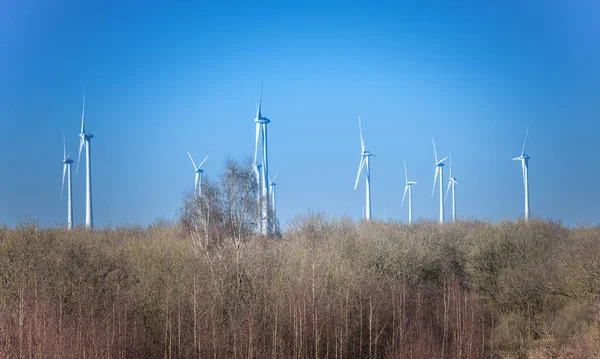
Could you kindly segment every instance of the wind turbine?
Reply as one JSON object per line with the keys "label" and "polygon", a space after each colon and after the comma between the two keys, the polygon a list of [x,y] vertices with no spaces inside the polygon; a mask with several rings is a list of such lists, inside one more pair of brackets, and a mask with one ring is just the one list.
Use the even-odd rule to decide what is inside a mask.
{"label": "wind turbine", "polygon": [[409,181],[408,178],[406,166],[406,162],[404,161],[405,180],[406,182],[405,188],[401,204],[401,208],[402,207],[407,193],[408,191],[408,199],[409,219],[409,224],[412,223],[412,185],[418,183],[413,181]]}
{"label": "wind turbine", "polygon": [[271,178],[269,184],[270,189],[270,193],[272,204],[271,203],[272,211],[272,227],[273,225],[272,233],[276,233],[276,208],[275,193],[275,189],[276,185],[275,180],[278,175],[278,171],[272,180]]}
{"label": "wind turbine", "polygon": [[67,191],[68,213],[67,228],[72,230],[73,218],[72,195],[72,179],[71,164],[75,162],[70,159],[70,152],[67,156],[66,149],[66,142],[65,137],[63,132],[63,147],[64,151],[63,162],[63,173],[61,191],[61,201],[63,194],[65,178],[68,172],[67,183]]}
{"label": "wind turbine", "polygon": [[370,184],[370,156],[376,157],[375,155],[366,150],[366,149],[362,133],[362,128],[360,116],[359,117],[359,126],[361,145],[361,158],[357,175],[355,183],[354,190],[356,190],[359,181],[360,175],[364,165],[366,168],[366,212],[365,219],[370,220],[371,218],[371,207]]}
{"label": "wind turbine", "polygon": [[451,187],[452,189],[452,221],[454,222],[456,218],[455,194],[455,186],[457,183],[457,179],[453,177],[452,176],[452,166],[451,153],[449,161],[450,161],[449,180],[447,190],[444,200],[445,201],[446,201],[450,190]]}
{"label": "wind turbine", "polygon": [[433,150],[434,148],[435,164],[436,168],[435,173],[432,194],[432,199],[435,191],[436,182],[439,173],[440,181],[439,189],[440,195],[440,207],[439,222],[442,223],[444,222],[444,212],[443,189],[443,168],[444,164],[442,163],[448,158],[446,157],[438,161],[438,159],[434,140],[432,137]]}
{"label": "wind turbine", "polygon": [[257,111],[255,119],[256,127],[256,136],[254,162],[253,163],[256,170],[257,164],[257,157],[259,146],[259,139],[262,139],[262,175],[260,191],[262,194],[260,203],[258,204],[261,209],[261,235],[270,235],[271,223],[269,194],[268,181],[268,152],[267,129],[267,125],[271,121],[262,115],[261,109],[262,103],[262,82],[261,84],[261,92],[259,102],[257,106]]}
{"label": "wind turbine", "polygon": [[205,158],[197,167],[190,153],[189,152],[187,153],[191,161],[194,168],[195,173],[194,190],[195,195],[199,198],[201,197],[201,193],[202,173],[204,172],[201,168],[202,166],[206,161],[208,157],[208,154]]}
{"label": "wind turbine", "polygon": [[93,229],[92,199],[92,186],[91,177],[92,173],[91,154],[91,144],[90,140],[94,137],[91,133],[86,133],[84,125],[85,101],[85,92],[83,96],[82,120],[80,136],[80,144],[78,160],[76,173],[78,172],[80,159],[81,157],[81,152],[85,144],[86,150],[86,229],[90,230]]}
{"label": "wind turbine", "polygon": [[524,143],[520,157],[513,158],[513,160],[520,160],[522,165],[522,169],[524,185],[525,201],[525,220],[528,221],[529,219],[529,213],[530,209],[529,200],[529,192],[528,169],[528,161],[530,158],[525,152],[527,143],[529,126],[527,126],[526,134]]}

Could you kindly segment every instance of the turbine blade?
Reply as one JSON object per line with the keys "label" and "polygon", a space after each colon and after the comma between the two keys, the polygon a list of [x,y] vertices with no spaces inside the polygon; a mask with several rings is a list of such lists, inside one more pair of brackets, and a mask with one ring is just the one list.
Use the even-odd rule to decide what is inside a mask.
{"label": "turbine blade", "polygon": [[83,99],[82,116],[82,122],[81,129],[81,133],[85,133],[84,125],[85,103],[85,92],[84,90]]}
{"label": "turbine blade", "polygon": [[196,170],[198,169],[198,167],[196,167],[195,163],[190,153],[188,151],[187,153],[193,165],[195,171]]}
{"label": "turbine blade", "polygon": [[438,162],[437,157],[437,153],[435,143],[433,138],[432,137],[432,142],[434,151],[435,163],[437,164]]}
{"label": "turbine blade", "polygon": [[406,182],[408,182],[408,178],[407,174],[406,163],[404,159],[404,166],[405,178]]}
{"label": "turbine blade", "polygon": [[62,182],[61,191],[61,195],[60,199],[62,200],[64,187],[65,177],[67,168],[67,164],[64,164],[63,167],[63,173]]}
{"label": "turbine blade", "polygon": [[261,79],[261,89],[259,101],[258,111],[258,115],[257,116],[259,120],[262,116],[261,111],[262,102],[263,90],[263,82]]}
{"label": "turbine blade", "polygon": [[273,184],[279,173],[278,171],[273,178],[274,179],[270,180],[270,184]]}
{"label": "turbine blade", "polygon": [[528,137],[529,124],[527,127],[525,139],[522,151],[521,156],[524,156],[525,155],[525,151]]}
{"label": "turbine blade", "polygon": [[449,181],[448,184],[447,190],[444,198],[444,202],[446,201],[448,196],[449,192],[452,182],[453,181]]}
{"label": "turbine blade", "polygon": [[403,207],[403,205],[405,198],[409,185],[406,185],[405,188],[404,193],[402,198],[401,207]]}
{"label": "turbine blade", "polygon": [[68,159],[67,158],[66,149],[66,141],[64,131],[63,134],[63,142],[64,156],[64,160]]}
{"label": "turbine blade", "polygon": [[359,167],[355,183],[354,190],[356,190],[359,180],[361,172],[365,162],[365,157],[363,156],[362,155],[361,160],[359,166]]}
{"label": "turbine blade", "polygon": [[197,168],[198,168],[198,169],[202,167],[202,166],[206,161],[208,159],[208,155],[207,155]]}
{"label": "turbine blade", "polygon": [[361,120],[360,116],[358,117],[359,123],[360,138],[361,144],[361,151],[364,152],[365,150],[365,145],[362,133],[362,129]]}
{"label": "turbine blade", "polygon": [[259,120],[262,118],[262,79],[260,82],[260,96],[256,105],[256,119]]}
{"label": "turbine blade", "polygon": [[437,165],[436,168],[434,178],[433,188],[431,198],[433,198],[433,197],[435,190],[437,180],[439,169],[439,168]]}
{"label": "turbine blade", "polygon": [[85,141],[83,137],[81,137],[80,141],[80,145],[78,159],[77,164],[76,175],[78,172],[80,162],[81,154],[83,147],[85,143]]}
{"label": "turbine blade", "polygon": [[438,162],[436,163],[438,164],[442,163],[447,159],[449,158],[447,157],[444,158]]}
{"label": "turbine blade", "polygon": [[256,165],[257,161],[258,144],[259,140],[260,128],[260,123],[256,123],[256,136],[255,147],[254,160],[253,164]]}
{"label": "turbine blade", "polygon": [[452,175],[452,167],[451,152],[449,155],[449,161],[450,165],[449,168],[450,166],[449,172],[449,176],[451,179]]}

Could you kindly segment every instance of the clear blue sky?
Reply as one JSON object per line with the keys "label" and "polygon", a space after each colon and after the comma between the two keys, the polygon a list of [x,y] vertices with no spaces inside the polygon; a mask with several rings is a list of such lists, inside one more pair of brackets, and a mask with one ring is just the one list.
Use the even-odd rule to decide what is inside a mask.
{"label": "clear blue sky", "polygon": [[[402,160],[406,159],[411,179],[419,182],[414,188],[414,213],[417,218],[437,218],[437,201],[430,198],[434,172],[431,140],[434,136],[440,156],[452,152],[457,188],[458,216],[494,220],[515,218],[523,215],[523,191],[520,164],[510,159],[519,155],[527,123],[531,126],[529,146],[532,215],[561,220],[567,224],[600,222],[600,192],[597,163],[600,126],[600,3],[596,1],[393,1],[377,3],[282,2],[240,3],[175,1],[170,4],[145,2],[0,1],[0,161],[4,170],[0,179],[0,222],[11,226],[26,215],[38,218],[43,226],[66,221],[66,200],[59,201],[62,171],[62,132],[66,132],[68,150],[77,156],[82,91],[87,88],[86,127],[93,135],[95,226],[135,223],[147,224],[158,217],[175,218],[184,191],[193,185],[193,170],[185,152],[190,151],[199,160],[209,153],[205,168],[208,177],[220,170],[224,157],[253,155],[255,102],[264,79],[263,113],[273,121],[269,126],[271,174],[278,171],[278,211],[282,221],[311,210],[360,218],[364,201],[364,177],[357,192],[352,191],[360,156],[357,116],[361,115],[367,148],[379,156],[372,161],[373,216],[407,220],[407,207],[399,208],[404,184]],[[76,225],[84,222],[84,171],[74,178],[74,208]]]}

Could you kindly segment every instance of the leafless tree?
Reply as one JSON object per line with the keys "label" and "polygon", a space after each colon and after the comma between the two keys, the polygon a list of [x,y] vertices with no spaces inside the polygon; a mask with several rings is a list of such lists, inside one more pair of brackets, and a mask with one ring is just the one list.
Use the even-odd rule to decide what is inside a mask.
{"label": "leafless tree", "polygon": [[225,234],[235,247],[239,247],[241,243],[255,233],[257,217],[256,219],[256,181],[253,170],[249,159],[238,162],[228,157],[225,163],[223,172],[220,179],[221,197],[224,219],[224,230]]}
{"label": "leafless tree", "polygon": [[180,218],[184,230],[189,233],[196,249],[205,252],[218,248],[228,241],[237,248],[245,241],[256,233],[256,224],[258,220],[256,206],[257,186],[250,159],[238,161],[228,158],[226,160],[218,181],[214,182],[207,178],[203,179],[201,197],[190,193],[185,196]]}

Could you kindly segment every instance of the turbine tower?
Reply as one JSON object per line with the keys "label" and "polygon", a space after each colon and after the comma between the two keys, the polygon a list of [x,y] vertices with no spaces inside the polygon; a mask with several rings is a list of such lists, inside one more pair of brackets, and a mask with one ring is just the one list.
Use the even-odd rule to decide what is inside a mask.
{"label": "turbine tower", "polygon": [[357,175],[355,183],[354,190],[356,190],[359,181],[360,175],[364,165],[366,168],[366,212],[365,219],[370,220],[371,218],[371,207],[370,184],[370,156],[376,157],[375,155],[366,150],[366,149],[362,133],[362,128],[360,116],[359,117],[359,128],[361,144],[361,158]]}
{"label": "turbine tower", "polygon": [[445,195],[444,201],[446,201],[451,187],[452,191],[452,221],[454,222],[456,219],[456,213],[455,192],[455,186],[457,183],[457,179],[453,177],[452,176],[452,164],[451,155],[450,153],[449,163],[450,161],[449,180],[446,194]]}
{"label": "turbine tower", "polygon": [[205,158],[200,164],[201,165],[196,166],[194,161],[190,153],[189,152],[187,153],[192,163],[194,170],[195,174],[194,189],[194,194],[200,199],[201,195],[202,173],[204,172],[201,168],[202,166],[206,161],[208,157],[208,154]]}
{"label": "turbine tower", "polygon": [[438,161],[438,159],[434,140],[432,137],[432,142],[434,151],[435,161],[435,167],[436,167],[433,186],[432,195],[432,199],[435,191],[436,182],[439,174],[440,182],[439,187],[440,197],[439,201],[440,205],[439,222],[442,223],[444,222],[444,212],[443,189],[443,168],[444,164],[442,163],[448,158],[446,157]]}
{"label": "turbine tower", "polygon": [[279,174],[277,172],[273,179],[270,179],[269,185],[270,189],[270,193],[272,204],[271,202],[272,218],[272,234],[276,234],[277,230],[276,225],[276,210],[275,189],[276,185],[275,180]]}
{"label": "turbine tower", "polygon": [[405,161],[404,160],[405,182],[405,188],[401,204],[401,208],[402,207],[407,193],[408,191],[408,198],[409,220],[409,224],[413,223],[412,222],[412,185],[417,184],[417,182],[411,181],[408,180],[407,170]]}
{"label": "turbine tower", "polygon": [[529,189],[528,166],[528,161],[530,158],[525,152],[527,143],[529,126],[527,126],[526,134],[524,143],[520,157],[513,158],[513,160],[520,160],[522,165],[522,171],[524,184],[525,202],[525,220],[528,221],[529,219],[530,206],[529,203]]}
{"label": "turbine tower", "polygon": [[260,187],[261,199],[259,205],[261,209],[261,234],[266,236],[271,234],[270,231],[271,227],[270,208],[268,181],[268,150],[267,129],[267,125],[271,121],[262,115],[261,109],[262,103],[262,82],[261,84],[261,93],[259,101],[255,120],[256,126],[256,138],[255,147],[254,166],[257,167],[257,157],[259,146],[259,139],[262,139],[262,176],[261,180],[262,186]]}
{"label": "turbine tower", "polygon": [[86,229],[90,230],[93,229],[92,197],[92,186],[91,177],[92,173],[91,154],[91,144],[90,140],[94,137],[91,133],[87,133],[84,126],[85,100],[85,92],[83,96],[82,120],[80,136],[80,146],[79,150],[78,163],[76,173],[78,172],[79,164],[82,150],[85,144],[86,150],[86,218]]}
{"label": "turbine tower", "polygon": [[71,165],[74,161],[70,159],[70,152],[67,156],[66,149],[66,142],[65,137],[63,132],[63,147],[64,151],[63,162],[63,173],[61,191],[61,201],[63,194],[65,178],[68,172],[67,183],[67,194],[68,210],[67,227],[69,230],[72,229],[73,219],[72,194],[72,178]]}

